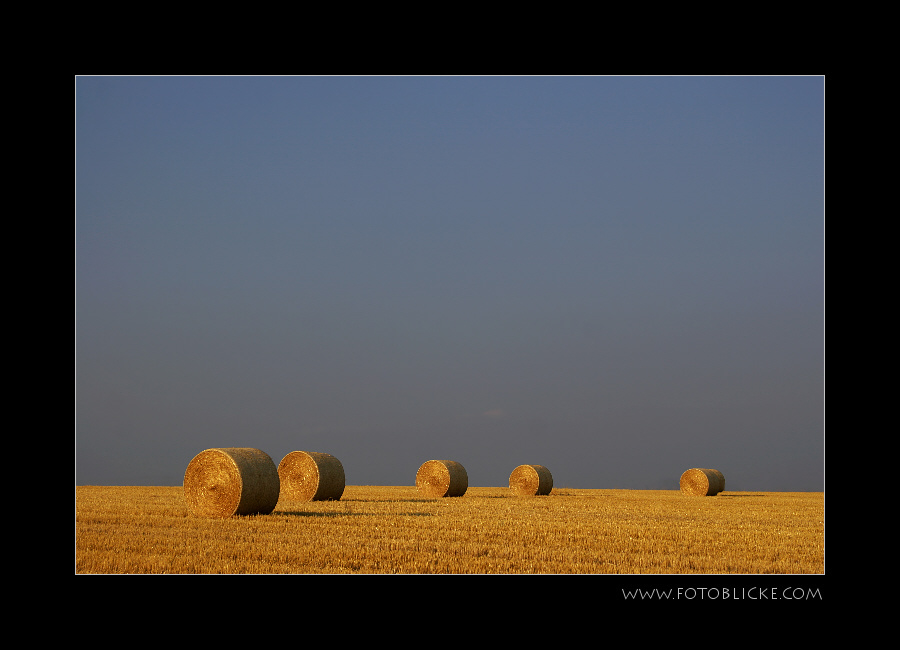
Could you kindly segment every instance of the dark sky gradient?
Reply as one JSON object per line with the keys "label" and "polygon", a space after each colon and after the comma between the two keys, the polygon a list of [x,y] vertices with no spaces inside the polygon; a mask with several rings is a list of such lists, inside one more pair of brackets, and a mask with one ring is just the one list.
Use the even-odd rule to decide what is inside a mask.
{"label": "dark sky gradient", "polygon": [[547,465],[558,488],[677,489],[680,473],[694,466],[720,469],[730,490],[824,491],[824,78],[787,77],[76,77],[76,485],[180,485],[192,456],[210,447],[257,446],[278,461],[293,450],[329,452],[343,461],[349,485],[413,485],[417,467],[429,458],[461,461],[473,486],[504,486],[519,463]]}

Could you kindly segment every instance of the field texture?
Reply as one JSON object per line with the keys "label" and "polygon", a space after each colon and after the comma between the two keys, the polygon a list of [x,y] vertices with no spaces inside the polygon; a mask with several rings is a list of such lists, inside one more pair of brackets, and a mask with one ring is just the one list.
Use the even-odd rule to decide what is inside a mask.
{"label": "field texture", "polygon": [[462,498],[425,498],[413,487],[347,486],[340,501],[310,502],[279,501],[273,513],[220,519],[194,516],[189,512],[182,487],[108,487],[76,486],[75,573],[132,574],[288,574],[293,573],[478,574],[824,574],[824,493],[723,492],[714,497],[691,497],[675,491],[553,489],[549,496],[516,497],[509,488],[470,488]]}

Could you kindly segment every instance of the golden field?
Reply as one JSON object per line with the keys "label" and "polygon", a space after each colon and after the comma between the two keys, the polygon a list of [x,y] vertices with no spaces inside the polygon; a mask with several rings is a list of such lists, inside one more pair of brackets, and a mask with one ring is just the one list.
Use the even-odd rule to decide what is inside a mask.
{"label": "golden field", "polygon": [[340,501],[304,502],[280,501],[272,514],[216,519],[197,517],[189,512],[182,487],[127,487],[80,486],[76,488],[75,569],[78,574],[755,574],[824,574],[824,493],[723,492],[714,497],[692,497],[673,490],[553,489],[549,496],[516,497],[509,488],[470,487],[462,498],[425,498],[413,487],[347,486]]}

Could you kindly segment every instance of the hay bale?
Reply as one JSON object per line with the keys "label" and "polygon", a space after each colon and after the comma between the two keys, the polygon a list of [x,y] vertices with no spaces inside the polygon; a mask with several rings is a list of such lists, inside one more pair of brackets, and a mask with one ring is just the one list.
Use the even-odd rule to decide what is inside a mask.
{"label": "hay bale", "polygon": [[345,488],[345,471],[339,459],[327,453],[294,451],[284,457],[277,468],[281,484],[281,494],[283,498],[296,501],[310,501],[339,500]]}
{"label": "hay bale", "polygon": [[430,460],[421,465],[417,472],[416,479],[416,488],[425,496],[433,498],[452,497],[464,495],[468,487],[468,479],[466,470],[460,463],[449,460]]}
{"label": "hay bale", "polygon": [[725,483],[724,475],[720,471],[713,469],[693,468],[684,472],[680,479],[680,488],[682,493],[693,496],[714,496],[720,492],[724,491]]}
{"label": "hay bale", "polygon": [[187,468],[184,479],[184,492],[190,510],[196,515],[212,517],[229,517],[235,515],[268,514],[273,511],[278,500],[280,491],[280,482],[276,466],[268,454],[256,448],[216,448],[203,451],[193,458]]}
{"label": "hay bale", "polygon": [[509,486],[516,495],[524,496],[548,495],[552,491],[553,483],[552,475],[546,467],[539,465],[521,465],[514,469],[509,478]]}

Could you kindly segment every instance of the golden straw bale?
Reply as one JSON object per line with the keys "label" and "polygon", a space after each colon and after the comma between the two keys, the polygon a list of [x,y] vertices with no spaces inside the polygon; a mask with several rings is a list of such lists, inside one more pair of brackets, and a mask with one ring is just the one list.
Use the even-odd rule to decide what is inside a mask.
{"label": "golden straw bale", "polygon": [[190,510],[196,515],[212,517],[229,517],[234,515],[269,514],[274,510],[280,494],[280,483],[276,466],[268,454],[256,448],[215,448],[203,451],[193,458],[187,468],[184,479],[184,492]]}
{"label": "golden straw bale", "polygon": [[548,495],[552,491],[553,483],[552,475],[546,467],[539,465],[521,465],[514,469],[509,478],[509,486],[516,495],[524,496]]}
{"label": "golden straw bale", "polygon": [[430,460],[421,465],[416,476],[416,487],[424,496],[435,498],[463,496],[468,488],[468,478],[466,470],[460,463],[449,460]]}
{"label": "golden straw bale", "polygon": [[340,460],[330,454],[317,452],[293,451],[286,455],[279,464],[278,471],[281,483],[281,496],[287,500],[306,501],[340,500],[345,488],[345,472]]}
{"label": "golden straw bale", "polygon": [[680,479],[680,489],[685,494],[693,496],[714,496],[723,491],[725,487],[725,479],[723,474],[719,470],[713,469],[694,468],[688,470],[683,473]]}

